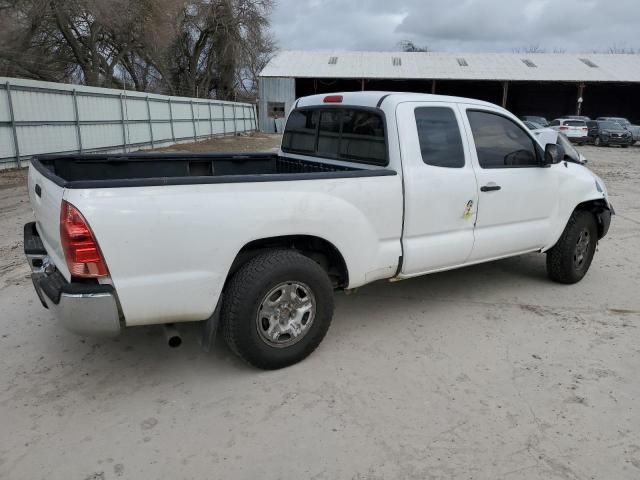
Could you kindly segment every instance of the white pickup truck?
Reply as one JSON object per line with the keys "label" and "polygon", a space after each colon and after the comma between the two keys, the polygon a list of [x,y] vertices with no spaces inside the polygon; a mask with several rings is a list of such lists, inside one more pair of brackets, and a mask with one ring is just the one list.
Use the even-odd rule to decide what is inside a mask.
{"label": "white pickup truck", "polygon": [[40,300],[70,329],[83,334],[117,334],[123,327],[204,321],[203,343],[209,344],[219,324],[232,350],[254,366],[267,369],[280,368],[302,360],[316,348],[326,334],[333,315],[333,290],[350,290],[378,280],[399,280],[531,252],[545,252],[549,278],[567,285],[581,280],[588,270],[598,242],[608,231],[613,212],[603,181],[553,143],[543,148],[516,116],[492,104],[469,99],[406,93],[356,92],[299,98],[288,118],[280,153],[247,155],[185,154],[69,155],[34,158],[29,171],[29,194],[37,222],[25,225],[25,249]]}

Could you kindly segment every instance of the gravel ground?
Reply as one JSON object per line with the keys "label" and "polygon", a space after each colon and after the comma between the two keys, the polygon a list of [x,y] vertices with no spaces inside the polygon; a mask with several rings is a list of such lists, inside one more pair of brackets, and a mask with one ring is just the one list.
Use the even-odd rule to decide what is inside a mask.
{"label": "gravel ground", "polygon": [[[113,341],[82,339],[60,329],[37,301],[22,254],[22,224],[31,219],[22,170],[0,173],[0,477],[4,479],[283,479],[616,479],[640,479],[640,331],[640,256],[640,147],[625,150],[583,148],[592,168],[606,180],[617,212],[609,235],[601,244],[588,276],[577,286],[560,286],[545,279],[544,256],[535,254],[392,284],[381,282],[359,290],[356,295],[338,295],[334,323],[320,348],[303,363],[274,373],[253,370],[235,358],[219,339],[210,355],[199,351],[196,326],[184,326],[185,343],[180,349],[167,349],[159,328],[135,328]],[[232,138],[177,149],[237,149]],[[263,141],[272,146],[275,138]]]}

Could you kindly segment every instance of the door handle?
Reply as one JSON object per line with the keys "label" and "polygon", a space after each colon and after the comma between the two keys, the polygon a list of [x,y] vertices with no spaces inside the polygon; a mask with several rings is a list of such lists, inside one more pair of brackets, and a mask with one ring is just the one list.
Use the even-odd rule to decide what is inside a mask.
{"label": "door handle", "polygon": [[497,191],[501,189],[501,186],[500,186],[493,184],[490,184],[483,186],[480,188],[481,192],[486,192]]}

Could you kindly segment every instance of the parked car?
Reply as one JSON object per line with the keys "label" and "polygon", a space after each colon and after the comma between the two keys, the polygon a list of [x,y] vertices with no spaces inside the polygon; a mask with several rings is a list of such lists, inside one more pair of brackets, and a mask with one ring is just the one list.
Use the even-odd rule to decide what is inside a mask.
{"label": "parked car", "polygon": [[640,126],[632,124],[628,119],[621,117],[599,117],[595,120],[600,121],[612,121],[617,123],[632,133],[634,143],[640,140]]}
{"label": "parked car", "polygon": [[547,128],[537,123],[530,121],[522,121],[532,132],[536,136],[543,147],[550,143],[556,143],[558,136],[559,132],[556,131],[550,128]]}
{"label": "parked car", "polygon": [[545,252],[549,278],[568,285],[583,279],[593,259],[597,242],[607,234],[613,210],[603,181],[583,165],[569,161],[558,144],[542,145],[514,115],[496,105],[476,100],[434,95],[370,92],[352,92],[299,98],[287,119],[280,152],[271,154],[146,153],[42,156],[31,160],[28,190],[36,221],[24,226],[24,247],[40,301],[70,329],[85,334],[116,334],[128,326],[203,321],[203,347],[211,344],[219,322],[230,349],[254,366],[266,369],[285,367],[304,359],[320,344],[333,318],[333,290],[350,290],[378,280],[400,280],[531,252]]}
{"label": "parked car", "polygon": [[634,143],[631,132],[618,123],[613,121],[592,121],[587,122],[590,141],[597,146],[601,146],[618,145],[624,148],[626,148]]}
{"label": "parked car", "polygon": [[587,121],[591,120],[591,118],[587,116],[575,115],[566,115],[561,118]]}
{"label": "parked car", "polygon": [[583,154],[577,151],[573,145],[565,135],[550,128],[543,127],[536,123],[528,121],[522,122],[528,127],[537,138],[538,142],[544,147],[549,144],[557,144],[563,147],[566,159],[577,163],[586,164],[587,161]]}
{"label": "parked car", "polygon": [[526,116],[521,116],[520,119],[524,122],[528,121],[536,123],[542,126],[542,127],[546,127],[547,126],[549,122],[548,121],[545,117],[540,116],[536,116],[524,115]]}
{"label": "parked car", "polygon": [[584,155],[575,148],[573,143],[563,134],[558,132],[556,142],[559,145],[564,149],[565,159],[566,160],[582,164],[586,164],[587,160]]}
{"label": "parked car", "polygon": [[588,141],[589,141],[588,131],[586,121],[582,120],[560,118],[562,119],[556,119],[549,123],[549,127],[564,134],[572,141],[582,145]]}

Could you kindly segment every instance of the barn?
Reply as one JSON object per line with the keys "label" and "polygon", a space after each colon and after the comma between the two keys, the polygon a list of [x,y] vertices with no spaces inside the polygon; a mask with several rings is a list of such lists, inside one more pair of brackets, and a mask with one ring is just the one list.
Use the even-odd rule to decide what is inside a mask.
{"label": "barn", "polygon": [[517,53],[469,54],[424,52],[284,51],[276,55],[261,72],[259,79],[259,95],[260,127],[264,132],[273,132],[282,130],[285,116],[298,97],[319,93],[364,90],[405,91],[469,97],[488,101],[505,107],[517,115],[539,115],[551,119],[565,115],[608,116],[621,116],[640,123],[640,55],[616,54],[531,54]]}

